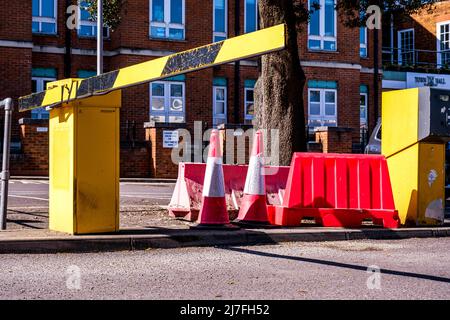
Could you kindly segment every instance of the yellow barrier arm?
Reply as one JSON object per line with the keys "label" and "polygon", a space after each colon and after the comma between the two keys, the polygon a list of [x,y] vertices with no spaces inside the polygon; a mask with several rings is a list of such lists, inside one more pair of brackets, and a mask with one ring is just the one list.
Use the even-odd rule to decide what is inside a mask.
{"label": "yellow barrier arm", "polygon": [[43,107],[59,105],[63,103],[128,87],[174,76],[210,67],[257,56],[285,49],[285,24],[275,26],[204,46],[152,60],[82,80],[74,80],[44,91],[19,98],[19,112]]}

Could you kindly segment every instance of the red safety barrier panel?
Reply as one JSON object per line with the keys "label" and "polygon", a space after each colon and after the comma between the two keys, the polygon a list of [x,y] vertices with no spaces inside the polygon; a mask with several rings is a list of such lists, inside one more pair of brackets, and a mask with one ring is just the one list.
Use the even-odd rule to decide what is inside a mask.
{"label": "red safety barrier panel", "polygon": [[[192,221],[196,221],[201,205],[204,179],[206,164],[202,163],[180,163],[177,182],[168,209],[171,216]],[[228,211],[230,215],[230,220],[234,220],[237,216],[242,198],[248,166],[246,165],[223,165],[225,189],[225,194]],[[275,174],[265,175],[267,200],[268,204],[273,205],[281,204],[289,172],[289,167],[275,167],[267,166],[267,172]]]}
{"label": "red safety barrier panel", "polygon": [[378,225],[388,228],[399,228],[399,220],[398,213],[395,209],[391,184],[387,164],[384,156],[374,155],[303,153],[295,153],[292,160],[285,194],[281,205],[269,206],[269,219],[272,224],[284,226],[296,226],[314,224],[326,227],[343,227],[354,228],[366,225]]}

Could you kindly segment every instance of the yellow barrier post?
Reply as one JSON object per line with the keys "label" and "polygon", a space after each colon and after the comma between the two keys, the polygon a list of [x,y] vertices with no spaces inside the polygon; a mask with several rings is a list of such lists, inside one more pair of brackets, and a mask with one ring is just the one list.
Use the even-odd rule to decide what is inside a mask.
{"label": "yellow barrier post", "polygon": [[415,226],[440,225],[444,223],[445,191],[445,142],[450,140],[450,91],[436,89],[427,87],[392,91],[383,93],[382,106],[382,153],[386,156],[396,205],[402,224]]}
{"label": "yellow barrier post", "polygon": [[[119,130],[119,117],[121,102],[121,90],[105,95],[76,100],[50,110],[49,131],[49,163],[50,167],[49,180],[49,226],[51,230],[75,234],[80,234],[118,231],[119,227]],[[48,83],[49,86],[56,87],[78,80],[72,79]]]}

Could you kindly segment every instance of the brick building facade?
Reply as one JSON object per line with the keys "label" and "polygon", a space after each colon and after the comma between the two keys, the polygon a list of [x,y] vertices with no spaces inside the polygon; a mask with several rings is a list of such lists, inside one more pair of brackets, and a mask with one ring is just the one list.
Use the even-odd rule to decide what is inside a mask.
{"label": "brick building facade", "polygon": [[410,16],[399,16],[385,17],[383,25],[383,63],[384,67],[383,86],[384,90],[400,89],[427,86],[432,86],[450,90],[450,1],[438,1],[431,11],[424,9],[417,13]]}
{"label": "brick building facade", "polygon": [[[258,77],[257,60],[250,60],[208,69],[165,80],[124,89],[122,97],[121,120],[121,177],[176,177],[176,167],[167,160],[169,152],[162,147],[162,135],[167,131],[185,128],[192,132],[194,128],[194,121],[201,121],[204,129],[222,124],[233,125],[250,125],[252,120],[253,86]],[[333,126],[353,129],[352,139],[357,143],[360,138],[360,127],[372,128],[375,124],[374,83],[373,34],[370,30],[345,28],[333,8],[333,0],[320,0],[322,8],[314,14],[309,25],[302,28],[298,40],[302,65],[307,77],[307,84],[304,90],[305,111],[310,127]],[[88,20],[84,9],[79,12],[79,29],[68,31],[66,23],[71,13],[66,14],[66,8],[77,1],[65,0],[28,0],[9,2],[3,5],[0,14],[0,98],[24,96],[33,91],[44,90],[47,82],[68,77],[87,77],[95,74],[96,62],[96,25]],[[255,30],[257,25],[257,0],[136,0],[126,2],[120,26],[114,31],[105,30],[105,71],[113,70]],[[11,165],[12,175],[28,174],[47,175],[48,163],[45,158],[47,115],[44,109],[22,113],[14,112],[12,138],[17,150],[13,151]],[[239,24],[235,18],[235,12],[239,12]],[[40,137],[42,144],[36,141]]]}

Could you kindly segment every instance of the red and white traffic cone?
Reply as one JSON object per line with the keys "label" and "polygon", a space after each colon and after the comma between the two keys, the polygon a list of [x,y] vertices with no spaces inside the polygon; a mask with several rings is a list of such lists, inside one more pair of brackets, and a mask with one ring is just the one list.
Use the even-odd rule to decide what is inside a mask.
{"label": "red and white traffic cone", "polygon": [[215,128],[211,133],[208,157],[207,161],[203,188],[201,209],[196,224],[191,228],[235,229],[236,227],[230,224],[225,197],[225,190],[224,177],[222,163],[222,155],[219,137],[219,131]]}
{"label": "red and white traffic cone", "polygon": [[268,217],[265,184],[265,179],[263,171],[263,134],[259,129],[255,135],[244,188],[244,193],[237,219],[232,222],[243,225],[256,226],[270,225]]}

